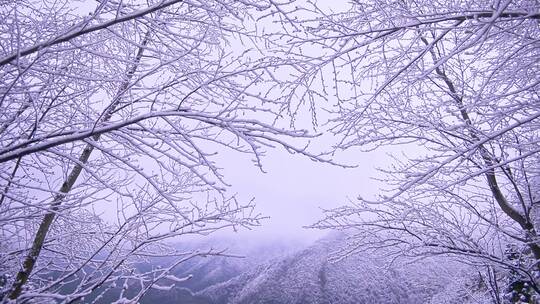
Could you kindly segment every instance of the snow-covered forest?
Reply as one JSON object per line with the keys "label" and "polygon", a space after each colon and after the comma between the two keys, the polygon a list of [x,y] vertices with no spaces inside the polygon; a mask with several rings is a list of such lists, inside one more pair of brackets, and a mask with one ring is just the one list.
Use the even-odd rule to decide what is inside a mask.
{"label": "snow-covered forest", "polygon": [[[5,303],[272,303],[276,304],[325,303],[540,303],[540,2],[536,0],[91,0],[0,0],[0,302]],[[250,235],[269,220],[257,203],[267,199],[236,191],[229,175],[245,173],[244,159],[261,174],[271,174],[264,164],[272,153],[287,155],[289,171],[303,170],[295,162],[362,172],[381,186],[373,195],[372,186],[349,178],[338,182],[349,186],[353,194],[327,205],[309,204],[301,212],[319,214],[305,229],[330,233],[315,243],[268,243],[263,237],[254,245],[234,234]],[[267,186],[275,192],[311,192],[282,178]],[[275,203],[273,209],[295,221],[293,203]],[[378,162],[386,164],[375,171],[368,170]]]}

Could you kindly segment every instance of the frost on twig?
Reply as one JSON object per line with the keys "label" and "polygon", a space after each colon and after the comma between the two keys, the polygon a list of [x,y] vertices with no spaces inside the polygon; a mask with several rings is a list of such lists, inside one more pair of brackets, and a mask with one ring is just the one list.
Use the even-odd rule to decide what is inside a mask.
{"label": "frost on twig", "polygon": [[[254,20],[275,20],[273,14],[289,14],[289,3],[281,1],[160,1],[149,3],[138,1],[99,1],[85,8],[72,1],[60,1],[46,4],[24,0],[4,5],[0,13],[1,46],[0,59],[0,223],[0,275],[10,274],[7,291],[1,296],[13,299],[27,299],[39,294],[66,302],[95,297],[99,298],[115,286],[138,287],[136,298],[122,294],[117,301],[138,301],[150,287],[169,287],[154,280],[167,277],[178,261],[184,261],[201,252],[180,252],[169,243],[188,235],[207,235],[218,230],[249,228],[259,225],[263,217],[257,212],[253,201],[242,202],[227,193],[228,184],[219,164],[219,151],[230,150],[250,159],[263,171],[264,151],[276,147],[321,162],[333,163],[327,152],[314,149],[306,143],[317,134],[313,125],[295,122],[302,112],[314,113],[316,108],[291,105],[291,98],[281,98],[277,76],[294,67],[294,61],[269,55],[278,44],[261,35]],[[175,261],[163,272],[140,273],[135,265],[138,261],[166,256]],[[64,295],[67,282],[75,282],[77,286]]]}
{"label": "frost on twig", "polygon": [[[337,115],[329,125],[333,134],[340,139],[339,147],[343,149],[356,148],[366,151],[393,151],[392,165],[382,170],[378,178],[385,186],[385,192],[374,198],[361,198],[342,207],[327,211],[326,216],[313,227],[352,230],[351,247],[343,253],[380,249],[397,257],[418,258],[439,255],[455,256],[464,262],[491,269],[501,269],[518,274],[540,292],[539,281],[535,274],[539,270],[540,248],[538,234],[537,201],[538,185],[532,181],[540,177],[539,152],[538,44],[540,40],[538,4],[528,1],[466,2],[394,1],[355,1],[348,9],[333,13],[314,2],[305,8],[313,17],[302,20],[307,32],[284,35],[301,65],[305,68],[298,78],[303,84],[295,91],[306,103],[317,94],[328,93],[336,98],[331,112]],[[509,247],[515,247],[523,258],[519,260],[510,257]],[[302,96],[304,85],[315,91]],[[309,48],[317,50],[317,55],[305,55]]]}

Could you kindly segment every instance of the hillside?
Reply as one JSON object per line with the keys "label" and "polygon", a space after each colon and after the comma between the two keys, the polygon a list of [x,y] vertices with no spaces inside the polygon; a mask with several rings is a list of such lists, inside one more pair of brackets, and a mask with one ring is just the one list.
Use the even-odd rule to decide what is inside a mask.
{"label": "hillside", "polygon": [[346,242],[343,236],[333,235],[303,249],[280,256],[279,251],[273,251],[274,259],[263,259],[259,256],[249,256],[244,260],[217,257],[190,262],[183,266],[176,275],[193,275],[193,279],[174,288],[172,292],[153,290],[144,298],[143,303],[212,304],[340,304],[379,303],[391,304],[436,303],[483,303],[486,293],[485,288],[468,269],[449,260],[429,259],[413,264],[394,264],[390,267],[385,259],[374,255],[354,255],[341,259],[335,260],[335,251]]}

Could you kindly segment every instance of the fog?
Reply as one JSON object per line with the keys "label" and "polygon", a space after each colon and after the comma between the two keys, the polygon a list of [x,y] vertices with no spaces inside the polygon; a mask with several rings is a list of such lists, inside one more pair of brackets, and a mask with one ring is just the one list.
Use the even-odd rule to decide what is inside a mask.
{"label": "fog", "polygon": [[263,172],[252,163],[249,159],[240,157],[234,153],[221,152],[219,158],[227,182],[231,184],[230,193],[235,193],[239,199],[246,200],[254,198],[257,206],[257,211],[268,217],[261,226],[249,231],[240,232],[241,238],[263,238],[282,237],[315,239],[328,232],[304,227],[312,224],[323,216],[323,209],[327,209],[340,206],[349,200],[354,200],[359,195],[369,197],[377,194],[380,186],[378,182],[370,177],[378,176],[376,168],[384,165],[386,158],[381,153],[353,151],[342,152],[337,158],[340,163],[355,164],[355,168],[345,168],[331,164],[315,162],[305,157],[290,154],[280,149],[267,150],[267,154],[263,159]]}

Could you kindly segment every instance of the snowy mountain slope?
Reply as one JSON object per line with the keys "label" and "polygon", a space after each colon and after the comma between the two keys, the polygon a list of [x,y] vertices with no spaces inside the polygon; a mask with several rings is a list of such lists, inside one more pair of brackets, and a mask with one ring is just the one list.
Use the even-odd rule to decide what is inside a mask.
{"label": "snowy mountain slope", "polygon": [[[231,279],[253,271],[258,267],[267,263],[272,259],[280,259],[284,255],[299,250],[299,244],[292,243],[289,241],[280,241],[264,242],[262,244],[250,244],[234,242],[228,239],[214,239],[206,244],[200,243],[190,244],[179,246],[180,248],[189,249],[189,245],[201,248],[227,248],[226,253],[242,257],[211,256],[203,257],[197,257],[180,264],[173,274],[179,277],[184,277],[190,275],[191,279],[181,283],[177,283],[171,292],[156,290],[152,290],[140,300],[142,304],[160,303],[163,304],[173,303],[186,304],[196,303],[207,304],[212,304],[216,302],[203,295],[195,293],[211,286],[218,285]],[[174,282],[164,282],[167,285]]]}
{"label": "snowy mountain slope", "polygon": [[[141,300],[142,304],[158,303],[163,304],[359,304],[366,303],[405,304],[428,303],[433,304],[484,303],[486,289],[479,284],[480,280],[467,268],[447,259],[439,258],[427,259],[414,264],[404,264],[394,263],[390,268],[382,255],[370,254],[356,254],[339,260],[335,260],[337,250],[344,247],[346,240],[344,235],[334,234],[302,249],[292,246],[272,245],[267,243],[247,249],[234,248],[235,244],[228,244],[235,252],[244,252],[245,258],[230,258],[218,256],[192,259],[180,265],[173,273],[178,277],[193,276],[190,280],[178,283],[169,291],[151,289]],[[161,285],[168,286],[175,282],[163,281]],[[157,267],[158,263],[146,267]]]}
{"label": "snowy mountain slope", "polygon": [[[443,265],[428,260],[421,263],[426,267],[418,267],[418,265],[406,265],[388,269],[380,258],[355,255],[335,262],[330,262],[333,251],[341,245],[344,240],[336,236],[319,241],[309,248],[263,265],[233,278],[229,281],[213,285],[196,294],[209,299],[212,304],[327,304],[398,303],[402,304],[417,303],[438,303],[434,296],[442,302],[445,288],[453,281],[454,273],[442,272]],[[453,285],[457,289],[462,287]]]}
{"label": "snowy mountain slope", "polygon": [[293,304],[310,303],[316,304],[337,303],[374,303],[373,299],[385,299],[379,303],[416,303],[416,301],[410,301],[407,290],[398,284],[399,280],[392,274],[377,268],[374,263],[366,262],[359,263],[353,259],[347,259],[334,263],[328,263],[331,245],[326,242],[321,242],[305,250],[273,263],[258,267],[255,271],[241,275],[227,282],[212,286],[199,293],[208,297],[215,303],[256,304],[268,304],[289,303]]}

